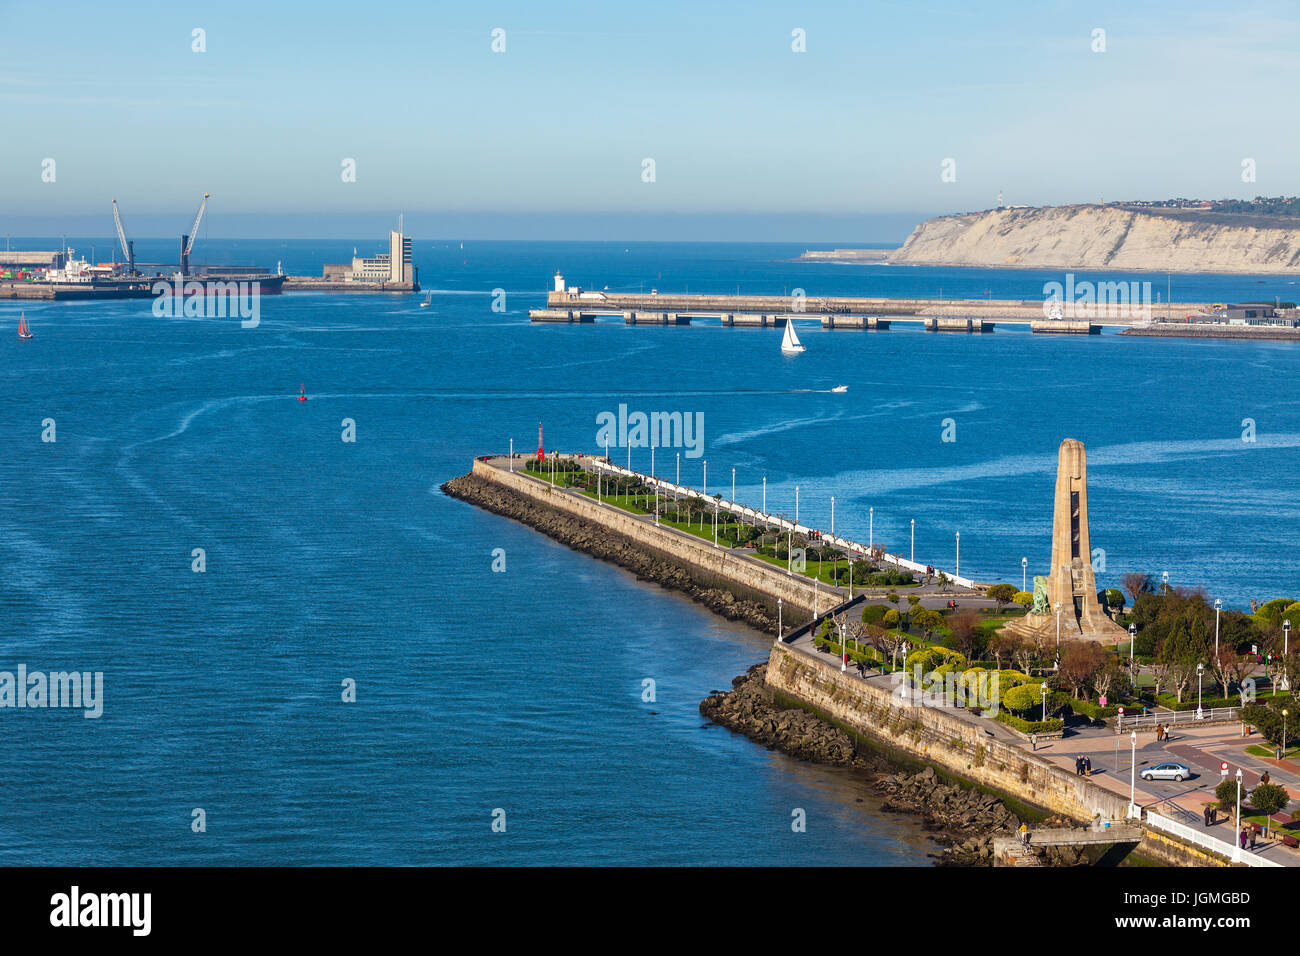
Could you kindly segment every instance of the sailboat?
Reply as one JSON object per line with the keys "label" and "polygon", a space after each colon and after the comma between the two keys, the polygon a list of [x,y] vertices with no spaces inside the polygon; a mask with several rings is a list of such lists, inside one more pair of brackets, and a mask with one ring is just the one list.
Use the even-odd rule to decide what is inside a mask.
{"label": "sailboat", "polygon": [[786,354],[797,354],[805,351],[805,347],[800,343],[791,320],[787,319],[784,334],[781,345],[781,351]]}
{"label": "sailboat", "polygon": [[421,303],[420,308],[427,308],[431,306],[432,295],[432,291],[428,290],[425,301]]}
{"label": "sailboat", "polygon": [[25,311],[20,316],[20,321],[18,330],[18,334],[21,339],[31,339],[33,336],[28,327],[25,318]]}
{"label": "sailboat", "polygon": [[837,385],[831,389],[831,393],[845,393],[849,390],[847,385]]}

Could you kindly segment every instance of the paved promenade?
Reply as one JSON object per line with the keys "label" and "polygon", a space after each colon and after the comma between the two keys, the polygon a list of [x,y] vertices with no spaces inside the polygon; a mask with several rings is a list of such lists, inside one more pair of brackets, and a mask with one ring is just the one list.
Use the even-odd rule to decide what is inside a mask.
{"label": "paved promenade", "polygon": [[[1036,746],[995,720],[974,715],[963,708],[949,708],[947,713],[981,728],[989,737],[1029,750],[1073,773],[1075,756],[1088,756],[1092,761],[1091,781],[1128,799],[1131,791],[1135,802],[1144,809],[1168,817],[1226,843],[1236,842],[1235,816],[1221,814],[1217,824],[1206,827],[1201,813],[1205,804],[1214,800],[1214,790],[1221,781],[1220,764],[1226,760],[1232,777],[1239,767],[1243,772],[1243,795],[1257,784],[1265,770],[1273,783],[1284,785],[1294,800],[1300,801],[1300,762],[1293,760],[1278,761],[1245,753],[1248,744],[1268,746],[1257,733],[1243,738],[1240,723],[1181,727],[1167,743],[1157,742],[1154,731],[1139,731],[1136,752],[1136,774],[1131,774],[1133,751],[1129,733],[1117,734],[1112,721],[1105,727],[1069,728],[1064,738],[1039,742]],[[1143,781],[1140,776],[1144,767],[1175,760],[1187,765],[1196,775],[1187,781]],[[1259,841],[1254,852],[1285,866],[1300,866],[1300,850],[1289,849],[1277,841]],[[880,688],[895,688],[890,676],[868,667],[864,678],[853,665],[846,673]],[[810,634],[803,634],[790,645],[805,652],[817,654]]]}

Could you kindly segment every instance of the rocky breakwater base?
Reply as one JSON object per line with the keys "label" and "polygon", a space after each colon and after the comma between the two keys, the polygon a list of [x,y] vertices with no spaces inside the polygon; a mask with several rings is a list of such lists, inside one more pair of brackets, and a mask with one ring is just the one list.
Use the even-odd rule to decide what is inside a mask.
{"label": "rocky breakwater base", "polygon": [[[715,692],[700,703],[700,713],[708,719],[796,759],[855,770],[863,774],[865,783],[883,797],[882,811],[918,815],[924,827],[944,848],[936,862],[942,866],[991,866],[994,862],[993,837],[1012,835],[1023,822],[996,795],[949,784],[930,766],[913,773],[900,772],[881,752],[866,745],[841,728],[799,708],[782,706],[765,682],[766,662],[735,678],[731,692]],[[1045,865],[1069,866],[1089,863],[1082,852],[1071,847],[1041,847]],[[1050,819],[1037,823],[1036,827],[1067,825],[1065,821]]]}
{"label": "rocky breakwater base", "polygon": [[759,630],[774,633],[777,627],[775,609],[726,587],[725,582],[708,580],[707,575],[685,563],[649,549],[619,533],[597,523],[554,509],[511,489],[471,474],[455,478],[443,484],[440,489],[450,496],[520,522],[572,549],[615,564],[633,573],[639,578],[682,593],[723,617],[745,623]]}

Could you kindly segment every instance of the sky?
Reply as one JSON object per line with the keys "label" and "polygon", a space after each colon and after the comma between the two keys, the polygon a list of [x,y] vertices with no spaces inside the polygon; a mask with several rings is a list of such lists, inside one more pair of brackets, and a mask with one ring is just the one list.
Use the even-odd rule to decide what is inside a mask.
{"label": "sky", "polygon": [[[1293,103],[1300,46],[1300,5],[1294,2],[897,2],[467,2],[163,3],[0,0],[0,232],[13,235],[110,234],[113,197],[134,236],[174,236],[188,229],[204,192],[211,192],[206,233],[210,238],[378,235],[404,213],[407,232],[427,238],[788,240],[897,243],[928,216],[993,207],[1001,189],[1006,203],[1047,204],[1186,196],[1213,198],[1300,194],[1300,140]],[[1246,160],[1253,161],[1254,182],[1242,181]]]}

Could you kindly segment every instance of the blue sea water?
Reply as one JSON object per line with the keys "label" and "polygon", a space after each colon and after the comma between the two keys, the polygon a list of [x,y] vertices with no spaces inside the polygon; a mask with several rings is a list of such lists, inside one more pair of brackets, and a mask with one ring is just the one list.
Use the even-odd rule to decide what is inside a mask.
{"label": "blue sea water", "polygon": [[[262,299],[260,325],[154,317],[148,303],[0,303],[0,329],[26,311],[35,339],[0,336],[0,632],[0,669],[103,671],[104,716],[54,710],[0,710],[0,762],[8,781],[0,808],[0,864],[634,864],[924,864],[932,845],[912,820],[881,814],[860,779],[778,756],[699,718],[698,701],[765,656],[771,637],[719,619],[682,598],[439,492],[480,453],[531,449],[541,421],[547,447],[595,452],[596,414],[619,408],[703,413],[703,457],[682,457],[682,480],[729,492],[758,504],[765,476],[769,510],[793,512],[797,485],[802,520],[828,526],[833,495],[837,531],[874,539],[905,553],[915,518],[917,558],[951,568],[960,531],[962,574],[1020,584],[1020,557],[1044,572],[1057,444],[1072,436],[1088,445],[1093,546],[1105,550],[1104,584],[1135,568],[1198,587],[1234,606],[1293,592],[1300,560],[1294,475],[1300,443],[1297,345],[1038,336],[1006,329],[981,337],[800,328],[807,353],[783,358],[773,330],[528,324],[555,270],[590,288],[843,294],[1039,296],[1054,273],[793,263],[803,245],[417,242],[415,255],[433,307],[414,296],[287,295]],[[210,243],[211,262],[251,262],[301,273],[350,257],[353,243]],[[1174,275],[1175,300],[1295,299],[1294,280]],[[676,452],[662,451],[657,470],[672,475]],[[207,832],[191,831],[193,809],[206,811]],[[205,549],[206,573],[191,571],[193,549]],[[495,548],[506,552],[506,573],[490,571]],[[343,681],[356,681],[356,703],[341,701]],[[807,833],[790,827],[796,809],[807,813]],[[356,443],[340,440],[347,418],[355,420]],[[506,832],[492,832],[494,810],[505,811]],[[644,680],[655,681],[656,701],[642,702]],[[493,312],[494,290],[505,289],[505,312]],[[41,441],[50,418],[58,440]]]}

